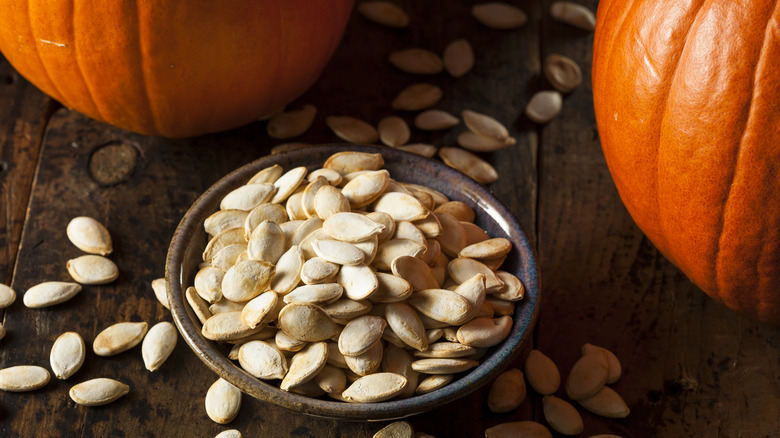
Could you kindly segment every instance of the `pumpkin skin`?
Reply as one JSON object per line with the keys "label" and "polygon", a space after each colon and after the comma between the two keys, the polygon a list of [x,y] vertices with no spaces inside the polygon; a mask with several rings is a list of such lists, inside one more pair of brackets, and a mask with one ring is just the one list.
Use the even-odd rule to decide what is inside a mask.
{"label": "pumpkin skin", "polygon": [[353,6],[353,0],[257,0],[234,2],[206,0],[111,0],[0,0],[0,50],[19,73],[54,99],[93,118],[142,134],[170,137],[186,137],[229,129],[249,123],[290,103],[314,83],[339,43]]}
{"label": "pumpkin skin", "polygon": [[766,0],[602,0],[599,5],[594,46],[592,77],[595,112],[604,156],[622,200],[634,220],[657,248],[708,295],[741,313],[772,324],[780,324],[780,4]]}

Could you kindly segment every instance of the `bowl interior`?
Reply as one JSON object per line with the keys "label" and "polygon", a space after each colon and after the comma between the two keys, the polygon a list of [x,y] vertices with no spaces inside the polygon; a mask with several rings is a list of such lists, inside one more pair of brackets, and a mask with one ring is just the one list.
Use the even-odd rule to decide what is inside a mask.
{"label": "bowl interior", "polygon": [[[492,379],[515,357],[530,334],[537,317],[540,281],[536,254],[522,227],[511,212],[485,188],[471,179],[439,162],[409,153],[379,146],[363,146],[338,144],[319,146],[261,158],[238,169],[221,179],[199,197],[179,224],[171,243],[166,262],[166,279],[169,301],[174,320],[186,342],[206,364],[220,376],[253,397],[309,415],[348,420],[384,420],[403,417],[426,411],[466,395]],[[442,192],[451,200],[461,201],[471,206],[476,212],[475,223],[485,229],[491,237],[505,237],[512,242],[513,248],[501,268],[517,276],[525,285],[525,298],[516,304],[511,334],[482,358],[479,366],[462,375],[447,386],[433,392],[404,399],[368,404],[355,404],[312,398],[283,391],[248,374],[227,358],[227,347],[204,338],[201,333],[201,324],[186,302],[183,291],[192,284],[207,238],[203,225],[204,220],[218,209],[220,200],[233,189],[243,184],[260,169],[277,164],[288,170],[298,166],[306,166],[311,170],[318,169],[331,154],[347,150],[381,153],[392,178],[398,181],[423,185]]]}

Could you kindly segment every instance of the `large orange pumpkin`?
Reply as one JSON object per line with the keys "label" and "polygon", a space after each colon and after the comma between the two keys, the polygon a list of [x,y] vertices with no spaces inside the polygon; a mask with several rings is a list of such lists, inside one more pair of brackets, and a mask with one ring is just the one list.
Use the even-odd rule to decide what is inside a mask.
{"label": "large orange pumpkin", "polygon": [[598,10],[592,74],[595,111],[604,155],[621,197],[633,219],[660,251],[706,293],[740,312],[766,322],[780,323],[780,3],[773,0],[602,0]]}
{"label": "large orange pumpkin", "polygon": [[94,118],[143,134],[182,137],[223,130],[246,124],[291,102],[313,84],[336,48],[351,12],[353,0],[258,0],[236,1],[195,0],[0,0],[0,50],[18,72],[46,93],[67,106]]}

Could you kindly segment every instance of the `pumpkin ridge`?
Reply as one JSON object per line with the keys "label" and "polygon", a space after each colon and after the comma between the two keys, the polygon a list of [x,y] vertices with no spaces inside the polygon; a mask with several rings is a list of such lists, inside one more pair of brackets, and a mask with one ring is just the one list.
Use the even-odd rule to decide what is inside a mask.
{"label": "pumpkin ridge", "polygon": [[79,45],[77,42],[76,22],[75,5],[73,1],[69,2],[71,9],[70,13],[72,21],[71,26],[73,35],[72,36],[72,41],[74,53],[74,59],[80,76],[96,114],[100,121],[105,121],[106,119],[98,104],[97,99],[96,99],[92,88],[85,74],[81,63],[78,49]]}
{"label": "pumpkin ridge", "polygon": [[137,4],[133,9],[135,13],[135,18],[137,23],[136,30],[136,35],[138,42],[138,59],[140,71],[139,80],[140,78],[140,85],[144,92],[143,96],[150,115],[149,120],[151,122],[152,130],[153,131],[147,134],[158,134],[166,135],[160,129],[158,125],[157,112],[155,109],[149,86],[149,82],[147,79],[147,72],[145,66],[144,46],[143,42],[142,33],[143,20],[141,18],[141,13]]}
{"label": "pumpkin ridge", "polygon": [[35,33],[35,28],[32,17],[30,13],[30,0],[26,2],[27,7],[26,14],[29,25],[30,34],[32,38],[31,44],[34,48],[35,53],[41,65],[43,73],[45,73],[47,81],[48,81],[52,88],[50,90],[54,91],[57,95],[53,95],[54,98],[65,106],[70,106],[65,100],[62,93],[52,77],[40,53],[38,44]]}

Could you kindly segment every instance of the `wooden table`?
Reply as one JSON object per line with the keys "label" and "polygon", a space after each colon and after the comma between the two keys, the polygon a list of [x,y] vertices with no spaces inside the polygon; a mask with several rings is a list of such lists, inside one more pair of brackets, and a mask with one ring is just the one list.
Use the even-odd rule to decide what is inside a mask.
{"label": "wooden table", "polygon": [[[514,147],[485,155],[501,176],[490,188],[516,213],[537,246],[543,277],[541,315],[531,343],[514,365],[521,366],[530,348],[540,349],[557,363],[564,377],[580,353],[581,344],[588,342],[609,348],[622,360],[624,375],[614,386],[633,411],[623,420],[603,419],[583,411],[584,436],[606,432],[628,437],[685,436],[763,437],[780,435],[780,330],[737,315],[709,299],[660,254],[633,223],[618,197],[601,152],[590,92],[591,34],[551,20],[546,13],[552,1],[520,2],[530,17],[524,28],[510,31],[489,30],[469,16],[470,2],[419,2],[399,1],[413,17],[409,29],[385,29],[354,13],[340,48],[318,82],[292,106],[311,102],[320,110],[312,128],[296,141],[319,143],[339,141],[323,123],[326,115],[352,115],[373,123],[395,113],[388,104],[399,90],[412,83],[428,79],[444,88],[444,98],[436,107],[457,114],[465,108],[489,114],[504,122],[518,141]],[[142,137],[89,119],[52,101],[24,80],[3,59],[0,72],[0,282],[12,285],[20,296],[32,285],[48,280],[69,280],[64,261],[81,254],[65,237],[65,226],[74,215],[90,215],[104,222],[113,235],[120,278],[107,286],[88,286],[71,302],[45,309],[27,309],[19,300],[2,314],[8,333],[0,343],[0,368],[26,363],[47,366],[50,347],[60,332],[76,330],[90,343],[98,332],[112,323],[129,320],[155,323],[172,317],[154,298],[149,281],[163,275],[167,246],[177,223],[195,198],[222,175],[269,152],[279,142],[268,138],[264,121],[223,133],[182,140]],[[0,393],[0,436],[212,436],[228,427],[211,422],[204,412],[205,392],[216,376],[180,341],[169,361],[155,374],[144,370],[139,348],[107,359],[90,354],[83,368],[67,381],[52,380],[44,389],[29,393]],[[285,437],[369,437],[385,423],[345,423],[300,415],[244,396],[240,416],[230,425],[248,436]],[[544,423],[540,397],[531,392],[518,411],[495,415],[485,407],[486,387],[463,399],[409,419],[416,429],[440,437],[479,437],[487,426],[531,418]],[[566,97],[561,115],[546,126],[534,125],[522,113],[533,92],[550,88],[540,72],[541,61],[552,52],[575,58],[586,76],[581,87]],[[385,60],[390,51],[421,46],[438,52],[456,38],[468,38],[476,51],[476,68],[458,80],[444,74],[422,79],[396,70]],[[66,394],[74,383],[98,376],[114,377],[131,385],[131,393],[116,403],[95,409],[77,405]],[[452,146],[463,125],[441,134],[414,131],[412,141]],[[583,0],[594,12],[596,0]],[[400,114],[410,123],[415,114]]]}

